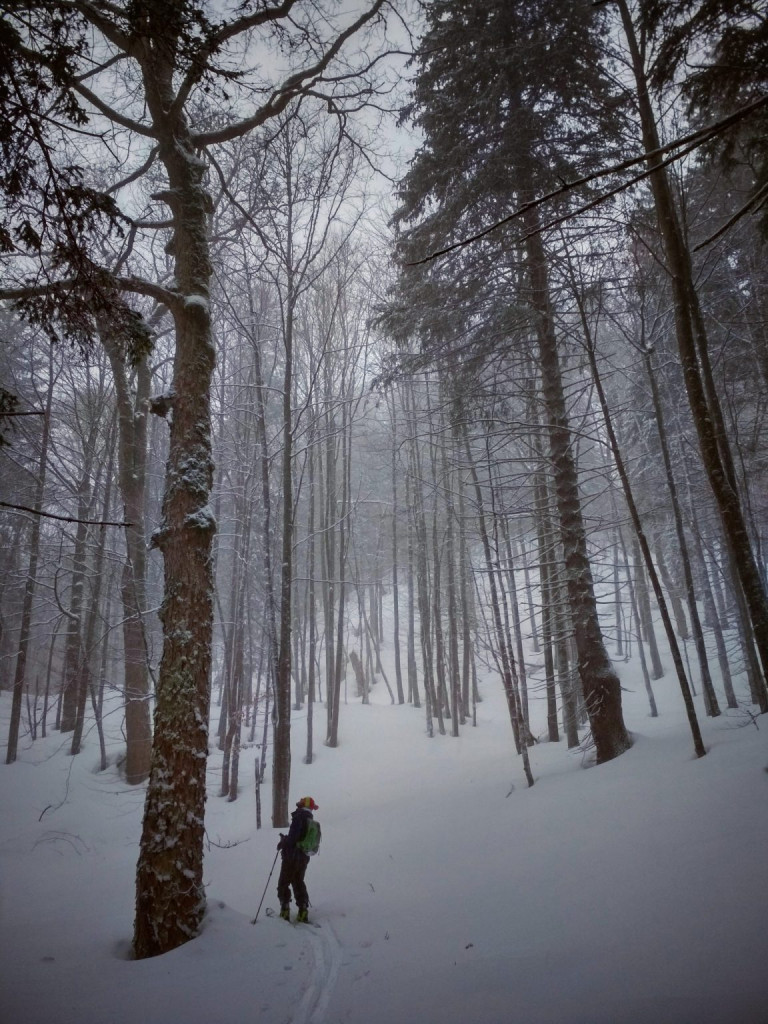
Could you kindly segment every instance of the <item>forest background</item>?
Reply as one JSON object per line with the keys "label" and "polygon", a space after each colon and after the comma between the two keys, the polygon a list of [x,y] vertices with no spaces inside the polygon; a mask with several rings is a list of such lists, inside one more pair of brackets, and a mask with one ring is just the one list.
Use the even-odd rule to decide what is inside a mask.
{"label": "forest background", "polygon": [[[514,748],[532,786],[531,745],[560,742],[604,765],[631,747],[616,664],[637,652],[650,715],[658,712],[653,683],[673,673],[696,756],[707,755],[694,697],[714,719],[726,708],[757,720],[768,708],[768,613],[765,548],[768,353],[765,242],[768,17],[762,3],[727,2],[493,3],[247,3],[227,10],[184,3],[72,3],[3,3],[0,90],[2,109],[2,535],[0,686],[11,700],[5,772],[55,729],[76,757],[91,722],[101,740],[101,770],[111,770],[102,712],[119,715],[126,739],[118,770],[147,792],[137,874],[134,954],[146,958],[193,938],[203,918],[206,763],[209,744],[222,748],[221,797],[239,799],[242,744],[258,744],[258,816],[265,782],[272,827],[287,825],[292,757],[312,765],[318,742],[340,746],[346,705],[384,685],[392,703],[418,707],[427,737],[463,732],[476,721],[479,673],[499,678]],[[395,121],[413,155],[392,186]],[[534,701],[546,707],[544,732],[532,727]]]}

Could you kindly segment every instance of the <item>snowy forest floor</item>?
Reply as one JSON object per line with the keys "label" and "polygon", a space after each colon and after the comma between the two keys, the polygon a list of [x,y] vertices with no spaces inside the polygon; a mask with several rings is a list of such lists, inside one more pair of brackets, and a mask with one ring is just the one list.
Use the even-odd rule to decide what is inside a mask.
{"label": "snowy forest floor", "polygon": [[[269,826],[269,778],[264,789],[264,828],[256,831],[252,748],[242,751],[240,797],[230,804],[216,796],[221,754],[210,756],[205,877],[210,908],[200,937],[167,955],[138,963],[130,959],[134,880],[144,791],[124,785],[115,767],[97,774],[97,733],[90,731],[82,754],[72,759],[61,734],[23,745],[18,763],[0,770],[0,1019],[8,1024],[324,1024],[507,1024],[767,1024],[768,1014],[768,722],[739,709],[702,722],[708,756],[695,760],[673,671],[655,685],[661,716],[652,720],[635,662],[620,665],[632,750],[611,763],[586,769],[583,754],[543,741],[530,750],[536,786],[527,789],[497,679],[484,680],[477,728],[463,727],[461,738],[425,736],[424,711],[391,705],[383,683],[375,686],[370,707],[353,701],[341,709],[341,746],[333,751],[318,743],[314,765],[302,764],[306,711],[294,713],[292,799],[309,793],[319,803],[324,842],[306,875],[317,929],[291,925],[264,914],[251,926],[274,857],[277,835]],[[11,695],[0,695],[0,728],[6,731]],[[324,708],[316,704],[316,735],[323,733]],[[274,872],[264,906],[276,907]]]}

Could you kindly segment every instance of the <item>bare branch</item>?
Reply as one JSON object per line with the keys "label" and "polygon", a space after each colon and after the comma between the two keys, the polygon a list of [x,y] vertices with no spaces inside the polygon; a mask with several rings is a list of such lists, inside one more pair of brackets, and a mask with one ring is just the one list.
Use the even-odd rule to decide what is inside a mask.
{"label": "bare branch", "polygon": [[192,144],[198,148],[233,140],[260,126],[284,110],[292,99],[302,94],[327,68],[346,42],[350,38],[363,26],[375,17],[384,5],[387,0],[374,0],[371,7],[337,36],[326,52],[314,65],[288,76],[252,117],[230,125],[217,131],[206,132],[193,135]]}
{"label": "bare branch", "polygon": [[223,24],[213,36],[212,42],[214,47],[218,47],[224,42],[251,29],[266,23],[279,20],[287,16],[298,0],[285,0],[277,6],[258,11],[227,24]]}
{"label": "bare branch", "polygon": [[726,233],[753,208],[758,209],[768,200],[768,183],[766,183],[758,189],[738,211],[733,215],[714,233],[696,246],[693,251],[696,252],[708,246],[720,238]]}
{"label": "bare branch", "polygon": [[73,89],[110,120],[136,133],[153,139],[157,137],[153,129],[121,114],[102,100],[88,88],[77,82],[73,84]]}
{"label": "bare branch", "polygon": [[279,20],[287,16],[298,0],[285,0],[278,6],[265,9],[228,23],[223,23],[199,52],[177,93],[169,114],[171,118],[178,116],[195,84],[199,81],[212,55],[223,43],[260,25]]}
{"label": "bare branch", "polygon": [[106,190],[106,194],[112,194],[135,181],[148,171],[157,157],[160,148],[156,146],[152,148],[145,162],[131,174],[126,178],[115,184]]}
{"label": "bare branch", "polygon": [[125,53],[133,56],[137,56],[135,44],[130,37],[120,30],[115,22],[104,15],[103,11],[107,11],[117,18],[125,13],[119,9],[101,1],[98,8],[87,0],[73,0],[73,2],[64,2],[59,5],[79,12],[95,27],[103,34],[106,39]]}
{"label": "bare branch", "polygon": [[[150,281],[134,276],[115,277],[114,281],[118,288],[132,293],[145,295],[171,308],[178,304],[181,298],[179,294]],[[0,300],[17,301],[74,289],[78,286],[74,278],[59,280],[13,288],[0,289]]]}
{"label": "bare branch", "polygon": [[118,522],[99,520],[84,520],[74,517],[64,516],[41,511],[27,506],[14,504],[0,501],[0,507],[6,508],[15,511],[19,511],[46,518],[69,523],[99,526],[111,526],[123,528],[131,527],[134,524],[126,522]]}

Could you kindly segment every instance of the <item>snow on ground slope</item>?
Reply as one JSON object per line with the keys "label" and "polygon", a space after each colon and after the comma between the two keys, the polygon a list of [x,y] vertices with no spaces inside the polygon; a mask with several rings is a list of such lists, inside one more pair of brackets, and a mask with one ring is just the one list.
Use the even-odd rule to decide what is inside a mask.
{"label": "snow on ground slope", "polygon": [[[622,666],[627,722],[636,742],[629,752],[612,763],[584,770],[582,755],[542,742],[530,751],[536,786],[527,790],[497,681],[485,681],[477,728],[465,727],[460,738],[425,736],[423,711],[390,705],[380,684],[371,706],[343,706],[340,748],[318,746],[315,764],[303,765],[304,716],[295,714],[293,796],[314,795],[325,839],[306,876],[318,929],[286,924],[263,913],[255,927],[251,923],[275,855],[276,831],[255,829],[252,750],[243,752],[241,798],[230,804],[215,796],[220,754],[211,756],[206,877],[210,910],[201,937],[168,955],[139,963],[129,960],[134,878],[143,794],[122,784],[115,770],[96,774],[97,742],[92,733],[82,756],[69,758],[57,733],[24,749],[18,764],[0,768],[0,1015],[3,1024],[235,1024],[247,1021],[328,1024],[506,1024],[768,1024],[768,749],[768,723],[737,711],[703,723],[708,755],[695,760],[673,676],[656,684],[661,716],[652,720],[633,669]],[[274,872],[264,907],[276,907]],[[10,696],[0,698],[5,730]]]}

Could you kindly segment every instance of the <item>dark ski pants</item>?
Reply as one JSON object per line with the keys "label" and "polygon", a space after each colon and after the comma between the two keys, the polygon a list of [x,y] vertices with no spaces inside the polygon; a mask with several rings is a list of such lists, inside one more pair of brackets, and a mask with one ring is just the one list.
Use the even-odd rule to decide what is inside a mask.
{"label": "dark ski pants", "polygon": [[310,858],[299,850],[283,851],[281,869],[277,886],[278,900],[283,907],[291,902],[291,887],[293,890],[295,901],[299,909],[307,908],[309,904],[309,899],[304,877]]}

